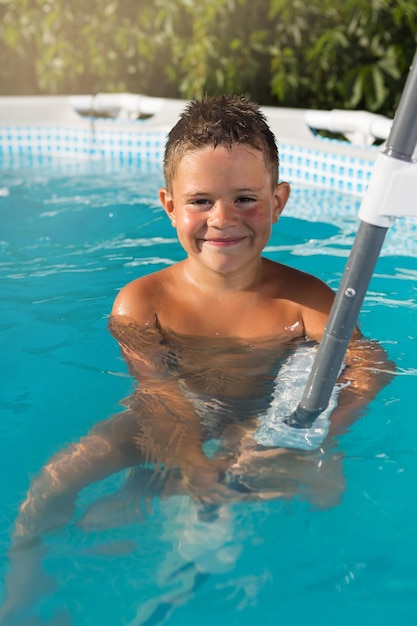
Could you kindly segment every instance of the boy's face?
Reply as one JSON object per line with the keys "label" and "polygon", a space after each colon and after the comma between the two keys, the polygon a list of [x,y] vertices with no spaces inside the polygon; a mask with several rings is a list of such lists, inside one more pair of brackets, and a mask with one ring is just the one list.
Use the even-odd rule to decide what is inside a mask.
{"label": "boy's face", "polygon": [[270,172],[265,163],[263,153],[248,146],[239,144],[230,148],[222,146],[208,146],[185,154],[177,166],[171,193],[165,188],[160,190],[160,199],[177,232],[180,243],[187,253],[188,257],[219,273],[229,273],[242,269],[252,262],[258,262],[262,251],[270,237],[272,224],[276,222],[288,199],[289,187],[285,182],[273,188]]}

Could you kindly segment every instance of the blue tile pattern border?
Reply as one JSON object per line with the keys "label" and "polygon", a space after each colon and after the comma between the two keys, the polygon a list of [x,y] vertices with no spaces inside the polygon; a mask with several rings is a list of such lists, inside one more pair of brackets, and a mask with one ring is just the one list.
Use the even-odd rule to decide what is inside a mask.
{"label": "blue tile pattern border", "polygon": [[284,144],[280,146],[280,155],[281,169],[280,178],[288,181],[306,184],[314,187],[332,189],[346,193],[362,196],[366,189],[374,163],[374,159],[361,159],[325,150],[326,143],[323,143],[323,150],[317,150],[307,147]]}
{"label": "blue tile pattern border", "polygon": [[123,132],[106,131],[83,128],[35,126],[27,127],[22,126],[0,127],[0,148],[3,154],[49,155],[76,158],[87,158],[91,156],[116,157],[124,156],[133,158],[139,156],[144,159],[161,160],[165,141],[164,133],[144,131],[132,133],[129,129]]}
{"label": "blue tile pattern border", "polygon": [[[109,121],[107,130],[106,123],[102,122],[98,130],[93,123],[83,128],[59,126],[0,126],[0,154],[3,158],[24,157],[32,159],[41,158],[61,158],[73,160],[97,159],[116,160],[121,163],[132,164],[138,163],[161,164],[167,134],[157,129],[153,130],[141,128],[139,123],[125,129],[112,129]],[[316,149],[302,145],[280,144],[280,178],[291,183],[300,183],[320,188],[334,189],[345,193],[362,196],[367,186],[374,162],[374,155],[361,159],[326,149],[327,142],[323,140],[323,150]]]}

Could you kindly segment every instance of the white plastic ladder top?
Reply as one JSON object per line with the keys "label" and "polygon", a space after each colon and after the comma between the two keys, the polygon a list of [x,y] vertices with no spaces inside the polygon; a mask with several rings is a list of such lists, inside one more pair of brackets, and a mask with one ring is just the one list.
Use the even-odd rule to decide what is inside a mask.
{"label": "white plastic ladder top", "polygon": [[368,223],[387,228],[391,226],[395,217],[411,216],[417,217],[417,160],[406,161],[391,157],[384,153],[377,156],[367,191],[362,202],[359,213],[359,218]]}

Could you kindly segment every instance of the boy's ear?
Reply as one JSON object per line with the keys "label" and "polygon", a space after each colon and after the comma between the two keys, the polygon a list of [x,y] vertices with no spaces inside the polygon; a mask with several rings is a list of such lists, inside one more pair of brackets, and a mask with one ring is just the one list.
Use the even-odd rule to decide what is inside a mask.
{"label": "boy's ear", "polygon": [[166,188],[161,188],[159,191],[159,197],[160,201],[172,224],[175,228],[176,223],[175,218],[175,212],[173,199],[168,189]]}
{"label": "boy's ear", "polygon": [[273,218],[273,223],[277,222],[288,200],[290,193],[290,185],[286,182],[282,182],[277,185],[274,193]]}

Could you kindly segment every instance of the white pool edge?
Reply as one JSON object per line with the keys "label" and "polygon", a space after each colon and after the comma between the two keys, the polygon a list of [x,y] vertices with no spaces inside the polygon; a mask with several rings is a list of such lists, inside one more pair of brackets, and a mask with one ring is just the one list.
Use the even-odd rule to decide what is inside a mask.
{"label": "white pool edge", "polygon": [[[0,156],[11,158],[20,155],[78,160],[93,159],[121,160],[128,163],[142,162],[161,163],[167,134],[177,120],[187,101],[153,98],[132,94],[99,94],[95,96],[12,96],[0,97]],[[333,131],[339,126],[352,137],[368,141],[372,128],[382,129],[381,135],[389,131],[390,120],[362,112],[322,112],[287,108],[261,107],[277,139],[280,153],[280,178],[293,183],[300,183],[362,196],[366,188],[379,149],[340,141],[327,140],[315,134],[309,124],[320,124],[327,121]],[[111,115],[111,120],[95,116],[104,114]],[[151,117],[138,120],[139,114]],[[352,118],[351,113],[361,113]]]}

